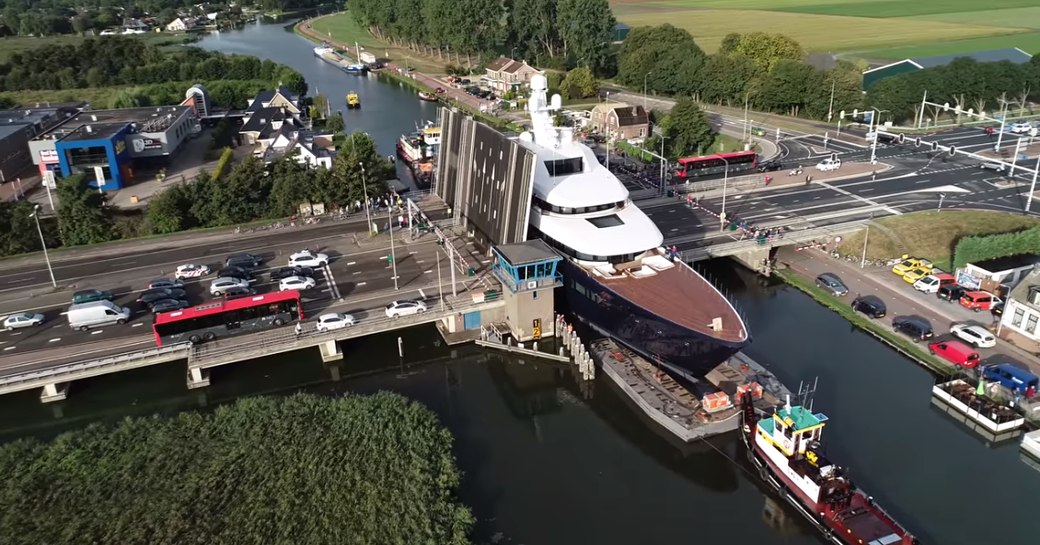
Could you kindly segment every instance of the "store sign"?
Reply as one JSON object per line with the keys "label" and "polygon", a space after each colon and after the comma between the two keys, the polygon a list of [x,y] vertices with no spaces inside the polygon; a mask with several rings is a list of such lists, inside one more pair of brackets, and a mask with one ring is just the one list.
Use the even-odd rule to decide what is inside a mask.
{"label": "store sign", "polygon": [[59,158],[56,150],[42,150],[39,152],[40,156],[41,163],[48,164],[59,163]]}
{"label": "store sign", "polygon": [[136,153],[143,152],[147,150],[153,150],[162,149],[163,145],[163,141],[149,138],[141,138],[133,140],[133,148]]}
{"label": "store sign", "polygon": [[957,283],[961,286],[970,290],[978,290],[980,286],[980,280],[962,269],[957,271],[956,275]]}

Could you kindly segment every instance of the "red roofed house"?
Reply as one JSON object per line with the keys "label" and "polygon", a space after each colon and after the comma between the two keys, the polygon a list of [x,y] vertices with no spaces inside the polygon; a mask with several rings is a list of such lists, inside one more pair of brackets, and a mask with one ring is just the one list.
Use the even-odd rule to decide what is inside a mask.
{"label": "red roofed house", "polygon": [[490,88],[500,94],[512,90],[518,90],[523,87],[529,87],[530,80],[533,75],[545,73],[529,65],[524,61],[517,61],[504,57],[499,57],[486,66],[486,74],[484,78]]}

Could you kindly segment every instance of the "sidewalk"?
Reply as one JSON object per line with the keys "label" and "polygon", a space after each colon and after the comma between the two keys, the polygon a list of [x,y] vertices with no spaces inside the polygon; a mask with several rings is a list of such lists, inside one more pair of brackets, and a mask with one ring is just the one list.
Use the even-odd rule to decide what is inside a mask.
{"label": "sidewalk", "polygon": [[[811,167],[804,167],[801,175],[789,176],[789,168],[780,171],[730,177],[726,182],[726,195],[754,193],[788,187],[794,187],[868,177],[873,173],[880,175],[894,168],[891,164],[878,162],[875,166],[865,162],[848,162],[836,171],[823,172]],[[696,194],[697,199],[721,197],[723,193],[723,180],[707,180],[699,182],[695,181],[671,185],[666,188],[682,194]],[[811,184],[805,184],[806,176],[812,176]],[[772,180],[768,183],[764,182],[767,176]]]}
{"label": "sidewalk", "polygon": [[[997,323],[988,312],[973,313],[957,305],[947,303],[930,294],[925,294],[915,291],[908,283],[904,286],[888,281],[887,275],[901,283],[896,276],[886,269],[871,267],[860,269],[859,264],[833,258],[822,250],[805,250],[797,252],[789,248],[783,248],[778,251],[777,260],[791,270],[805,277],[811,281],[821,273],[830,272],[838,275],[850,290],[841,300],[849,305],[857,295],[872,295],[880,297],[887,305],[887,315],[877,323],[891,332],[891,320],[896,317],[912,315],[922,317],[929,321],[934,329],[935,339],[950,339],[949,329],[953,324],[969,322],[994,330]],[[1032,373],[1040,375],[1040,361],[1031,353],[1003,340],[1008,336],[1002,334],[995,348],[978,349],[984,364],[1013,361],[1028,367]],[[921,351],[927,351],[927,346],[922,342]]]}

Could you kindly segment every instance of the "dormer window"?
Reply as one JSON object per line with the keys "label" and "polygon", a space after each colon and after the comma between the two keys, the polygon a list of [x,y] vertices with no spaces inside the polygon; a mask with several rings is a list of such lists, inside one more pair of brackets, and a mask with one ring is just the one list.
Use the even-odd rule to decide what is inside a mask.
{"label": "dormer window", "polygon": [[1040,286],[1030,286],[1028,294],[1028,300],[1031,305],[1036,306],[1040,306]]}

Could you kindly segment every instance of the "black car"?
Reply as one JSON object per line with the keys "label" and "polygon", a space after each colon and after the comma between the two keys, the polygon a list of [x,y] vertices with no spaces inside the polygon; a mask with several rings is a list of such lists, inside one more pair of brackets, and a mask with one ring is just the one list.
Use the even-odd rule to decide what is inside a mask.
{"label": "black car", "polygon": [[943,299],[950,303],[958,302],[961,298],[968,290],[958,285],[947,285],[939,288],[936,294],[939,299]]}
{"label": "black car", "polygon": [[229,287],[223,291],[223,294],[219,296],[215,296],[216,299],[231,299],[250,296],[257,293],[256,289],[249,287],[250,288],[242,287]]}
{"label": "black car", "polygon": [[913,316],[898,317],[893,320],[893,329],[910,337],[913,342],[917,342],[929,339],[934,336],[930,323],[925,319]]}
{"label": "black car", "polygon": [[245,280],[250,280],[253,276],[252,267],[234,266],[228,266],[221,269],[217,274],[217,278],[222,278],[226,277],[235,278],[239,278]]}
{"label": "black car", "polygon": [[758,172],[765,172],[778,171],[783,169],[784,165],[777,161],[771,161],[760,164],[758,167]]}
{"label": "black car", "polygon": [[1004,309],[1004,302],[1000,302],[992,307],[990,311],[992,315],[997,317],[1002,316]]}
{"label": "black car", "polygon": [[185,290],[174,288],[155,288],[146,290],[136,299],[136,302],[149,305],[164,299],[183,299],[187,296]]}
{"label": "black car", "polygon": [[239,254],[235,254],[228,257],[225,263],[226,266],[231,267],[254,268],[263,263],[263,258],[259,256],[247,253],[241,253]]}
{"label": "black car", "polygon": [[309,267],[297,266],[290,266],[275,269],[271,271],[271,282],[294,276],[314,278],[315,277],[313,269]]}
{"label": "black car", "polygon": [[851,305],[854,310],[862,313],[871,318],[883,318],[886,314],[886,306],[882,300],[875,296],[859,296],[854,299]]}
{"label": "black car", "polygon": [[155,314],[183,309],[191,306],[191,304],[185,300],[181,299],[162,299],[155,302],[151,305],[151,312]]}

